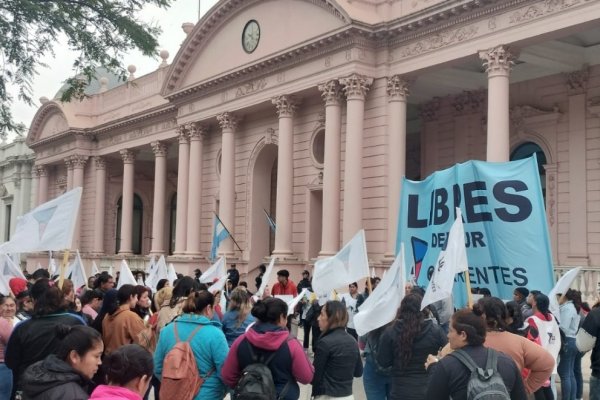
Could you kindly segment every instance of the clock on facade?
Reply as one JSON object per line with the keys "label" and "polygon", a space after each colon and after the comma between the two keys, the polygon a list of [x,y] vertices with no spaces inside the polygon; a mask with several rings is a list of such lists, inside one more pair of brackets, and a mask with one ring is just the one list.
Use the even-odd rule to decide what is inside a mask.
{"label": "clock on facade", "polygon": [[242,44],[243,48],[247,53],[251,53],[257,48],[260,38],[260,26],[256,20],[249,20],[246,24],[243,30],[242,35]]}

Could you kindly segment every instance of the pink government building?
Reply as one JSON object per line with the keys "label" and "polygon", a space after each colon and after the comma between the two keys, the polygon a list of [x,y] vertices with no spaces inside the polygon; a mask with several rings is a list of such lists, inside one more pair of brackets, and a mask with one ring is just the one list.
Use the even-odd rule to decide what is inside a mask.
{"label": "pink government building", "polygon": [[[291,270],[294,280],[319,257],[332,255],[361,228],[365,228],[370,260],[379,273],[393,260],[401,178],[422,179],[432,172],[469,159],[504,161],[538,154],[555,266],[558,273],[571,266],[584,266],[585,272],[576,284],[589,295],[596,292],[600,262],[600,1],[584,0],[220,0],[199,22],[182,24],[186,37],[170,65],[167,52],[160,53],[163,61],[153,73],[135,78],[135,66],[129,66],[130,81],[116,85],[100,75],[96,91],[83,101],[65,104],[44,98],[32,122],[27,143],[35,153],[32,183],[34,204],[42,203],[73,187],[84,187],[81,212],[73,247],[105,269],[126,257],[133,269],[147,263],[148,255],[165,254],[181,273],[208,266],[215,212],[231,231],[240,249],[228,238],[218,250],[252,279],[258,264],[272,253]],[[276,235],[270,230],[265,213],[277,220]],[[39,254],[28,257],[30,267],[48,256]]]}

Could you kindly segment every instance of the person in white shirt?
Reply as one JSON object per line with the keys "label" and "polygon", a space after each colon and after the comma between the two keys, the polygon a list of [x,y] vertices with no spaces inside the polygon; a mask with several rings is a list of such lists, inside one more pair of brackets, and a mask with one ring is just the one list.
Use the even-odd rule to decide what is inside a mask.
{"label": "person in white shirt", "polygon": [[345,305],[349,315],[346,331],[358,341],[358,337],[353,321],[353,316],[357,313],[358,287],[356,282],[352,282],[354,283],[349,284],[349,293],[345,293],[341,296],[341,300]]}

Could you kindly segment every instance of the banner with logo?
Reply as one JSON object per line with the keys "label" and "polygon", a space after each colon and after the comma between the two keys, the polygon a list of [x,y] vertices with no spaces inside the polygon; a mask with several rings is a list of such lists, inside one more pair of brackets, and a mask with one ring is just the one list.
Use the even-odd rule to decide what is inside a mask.
{"label": "banner with logo", "polygon": [[[445,249],[451,227],[456,217],[455,207],[459,207],[462,212],[471,287],[488,288],[494,296],[510,300],[516,287],[523,286],[549,293],[554,285],[553,266],[545,210],[536,157],[523,160],[501,163],[491,163],[480,161],[469,161],[435,173],[421,181],[403,180],[396,250],[400,249],[400,243],[404,243],[406,253],[407,275],[422,287],[427,287],[440,251]],[[455,305],[459,307],[466,305],[466,291],[463,273],[456,276],[453,294]]]}

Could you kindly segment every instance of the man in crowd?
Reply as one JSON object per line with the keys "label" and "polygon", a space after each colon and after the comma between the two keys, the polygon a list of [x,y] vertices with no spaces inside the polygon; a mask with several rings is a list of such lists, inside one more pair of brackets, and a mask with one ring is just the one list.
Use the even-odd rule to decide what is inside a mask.
{"label": "man in crowd", "polygon": [[285,269],[277,271],[277,278],[278,282],[274,284],[271,293],[273,296],[280,295],[290,295],[294,297],[298,295],[298,291],[297,287],[294,282],[289,279],[289,271]]}
{"label": "man in crowd", "polygon": [[227,272],[228,276],[228,280],[230,280],[232,284],[232,288],[236,288],[238,286],[240,278],[239,272],[236,267],[236,264],[231,264],[230,268]]}

